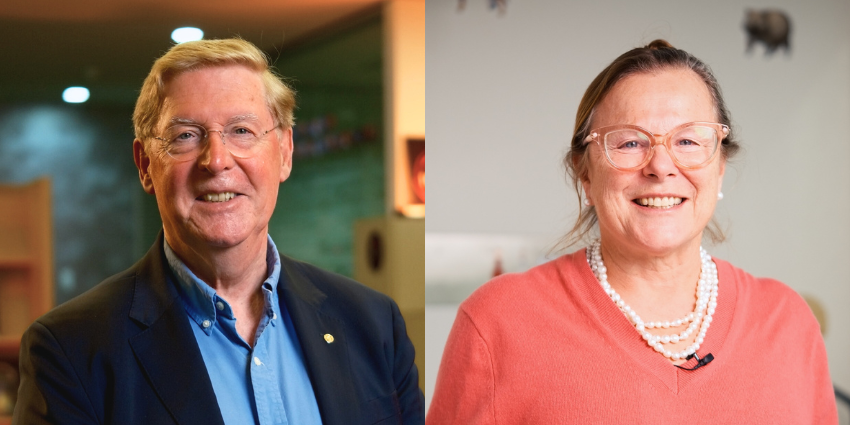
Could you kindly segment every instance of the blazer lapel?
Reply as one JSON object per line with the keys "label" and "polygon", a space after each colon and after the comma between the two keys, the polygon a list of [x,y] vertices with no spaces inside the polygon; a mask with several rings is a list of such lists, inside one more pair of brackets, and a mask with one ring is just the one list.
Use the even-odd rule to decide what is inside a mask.
{"label": "blazer lapel", "polygon": [[281,254],[282,274],[279,289],[296,331],[304,356],[305,364],[317,401],[322,420],[325,425],[354,423],[359,416],[359,406],[356,389],[353,382],[346,338],[345,324],[339,319],[330,314],[323,312],[322,308],[326,295],[317,288],[302,271],[296,262]]}
{"label": "blazer lapel", "polygon": [[130,344],[144,372],[150,380],[155,391],[175,419],[178,424],[224,424],[204,361],[197,345],[186,314],[175,288],[164,257],[161,231],[158,240],[140,263],[135,285],[135,292],[130,317],[148,328],[130,338]]}

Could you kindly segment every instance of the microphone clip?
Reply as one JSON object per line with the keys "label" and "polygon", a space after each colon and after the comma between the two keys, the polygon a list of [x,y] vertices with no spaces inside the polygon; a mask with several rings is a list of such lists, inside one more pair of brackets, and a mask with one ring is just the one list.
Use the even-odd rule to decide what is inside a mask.
{"label": "microphone clip", "polygon": [[695,352],[686,358],[688,361],[692,358],[696,358],[697,362],[695,366],[691,368],[684,367],[677,365],[673,365],[681,369],[686,370],[692,371],[706,365],[711,362],[715,358],[710,352],[701,359]]}

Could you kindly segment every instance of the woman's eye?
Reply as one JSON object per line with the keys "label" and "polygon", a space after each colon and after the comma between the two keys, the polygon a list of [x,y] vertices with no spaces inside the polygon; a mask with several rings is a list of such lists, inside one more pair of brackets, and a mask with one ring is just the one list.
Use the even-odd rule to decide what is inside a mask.
{"label": "woman's eye", "polygon": [[630,149],[637,148],[640,146],[638,141],[628,141],[623,143],[620,146],[621,149]]}

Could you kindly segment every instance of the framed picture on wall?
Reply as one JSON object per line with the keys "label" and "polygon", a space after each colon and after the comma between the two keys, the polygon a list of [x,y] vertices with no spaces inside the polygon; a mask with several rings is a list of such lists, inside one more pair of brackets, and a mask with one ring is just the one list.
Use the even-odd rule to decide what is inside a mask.
{"label": "framed picture on wall", "polygon": [[425,141],[424,137],[408,137],[404,146],[406,150],[405,160],[403,164],[396,168],[396,173],[400,174],[401,178],[396,181],[403,182],[402,187],[397,187],[396,194],[396,204],[397,210],[407,217],[424,217],[425,211]]}

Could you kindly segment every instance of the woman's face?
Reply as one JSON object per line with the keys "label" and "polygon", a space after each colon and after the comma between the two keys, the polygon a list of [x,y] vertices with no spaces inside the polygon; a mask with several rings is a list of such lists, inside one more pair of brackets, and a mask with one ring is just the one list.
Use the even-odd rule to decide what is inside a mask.
{"label": "woman's face", "polygon": [[[608,163],[601,147],[595,143],[589,145],[589,171],[583,186],[589,200],[595,206],[603,244],[629,250],[639,250],[651,255],[665,255],[677,249],[699,244],[703,230],[711,219],[721,186],[726,163],[721,152],[704,167],[696,169],[678,169],[664,146],[657,146],[649,164],[642,169],[631,171],[617,170]],[[631,75],[618,82],[598,106],[591,124],[591,129],[618,124],[630,124],[642,127],[655,134],[664,134],[680,124],[697,121],[716,122],[718,118],[708,88],[696,73],[688,69],[671,68],[661,71]],[[641,200],[648,198],[672,198],[676,205],[659,207],[641,205]]]}

